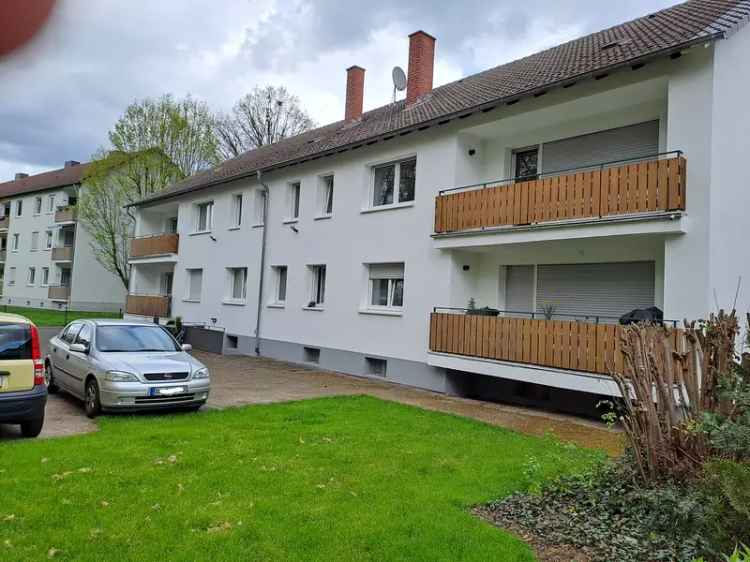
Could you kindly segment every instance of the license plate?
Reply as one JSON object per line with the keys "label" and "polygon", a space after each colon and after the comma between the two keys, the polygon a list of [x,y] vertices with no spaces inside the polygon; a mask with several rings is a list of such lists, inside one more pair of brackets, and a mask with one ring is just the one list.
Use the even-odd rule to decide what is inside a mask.
{"label": "license plate", "polygon": [[154,387],[150,388],[150,396],[170,396],[187,393],[186,387],[182,386],[177,386],[175,387]]}

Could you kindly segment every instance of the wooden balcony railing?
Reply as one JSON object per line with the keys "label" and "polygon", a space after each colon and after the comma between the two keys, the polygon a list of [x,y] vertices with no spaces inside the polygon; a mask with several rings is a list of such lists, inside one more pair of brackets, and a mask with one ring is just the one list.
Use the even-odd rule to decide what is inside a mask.
{"label": "wooden balcony railing", "polygon": [[[496,316],[482,316],[451,312],[432,312],[430,319],[430,334],[429,345],[431,351],[487,359],[521,363],[607,375],[613,371],[622,372],[624,357],[620,350],[623,326],[615,324],[598,324],[591,322]],[[682,331],[675,329],[673,333],[675,337]]]}
{"label": "wooden balcony railing", "polygon": [[175,233],[164,233],[159,234],[135,238],[131,240],[130,253],[130,258],[135,258],[169,254],[178,252],[179,239],[179,235]]}
{"label": "wooden balcony railing", "polygon": [[9,226],[10,219],[8,215],[4,216],[4,217],[0,218],[0,230],[6,230],[10,227]]}
{"label": "wooden balcony railing", "polygon": [[75,222],[77,219],[77,207],[74,205],[67,205],[69,206],[60,207],[56,210],[55,215],[55,223]]}
{"label": "wooden balcony railing", "polygon": [[613,163],[550,174],[528,181],[508,180],[442,191],[436,199],[435,230],[437,234],[504,226],[517,226],[571,219],[594,218],[650,212],[684,210],[686,199],[686,161],[679,151],[626,163]]}
{"label": "wooden balcony railing", "polygon": [[48,289],[48,298],[52,300],[68,300],[70,296],[70,287],[58,285],[59,286],[50,286]]}
{"label": "wooden balcony railing", "polygon": [[169,296],[155,295],[144,295],[128,294],[126,304],[126,312],[130,314],[151,317],[156,317],[165,318],[170,316],[170,309],[171,299]]}
{"label": "wooden balcony railing", "polygon": [[51,259],[54,261],[73,261],[74,247],[72,246],[64,246],[62,247],[53,247],[52,252]]}

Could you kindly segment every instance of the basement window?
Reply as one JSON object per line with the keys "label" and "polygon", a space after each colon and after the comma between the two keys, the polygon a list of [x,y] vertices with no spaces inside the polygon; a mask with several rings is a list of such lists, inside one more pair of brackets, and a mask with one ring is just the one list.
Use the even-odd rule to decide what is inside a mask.
{"label": "basement window", "polygon": [[226,338],[227,338],[226,342],[227,348],[232,349],[237,349],[238,347],[238,336],[234,335],[227,335]]}
{"label": "basement window", "polygon": [[319,363],[320,359],[320,349],[311,347],[304,347],[303,352],[304,361],[310,363]]}
{"label": "basement window", "polygon": [[365,357],[366,374],[385,378],[387,370],[387,362],[385,359],[370,357]]}

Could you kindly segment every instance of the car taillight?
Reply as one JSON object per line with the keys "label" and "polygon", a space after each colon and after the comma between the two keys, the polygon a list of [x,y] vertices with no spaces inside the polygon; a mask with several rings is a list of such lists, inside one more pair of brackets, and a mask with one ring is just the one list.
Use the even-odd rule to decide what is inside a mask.
{"label": "car taillight", "polygon": [[44,385],[46,382],[44,372],[44,364],[41,357],[41,350],[39,332],[37,326],[31,325],[31,352],[34,369],[34,386]]}

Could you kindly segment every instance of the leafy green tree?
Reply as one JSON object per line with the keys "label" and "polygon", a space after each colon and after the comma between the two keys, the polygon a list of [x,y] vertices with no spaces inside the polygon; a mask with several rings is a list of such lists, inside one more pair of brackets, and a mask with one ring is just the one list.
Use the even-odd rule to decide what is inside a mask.
{"label": "leafy green tree", "polygon": [[213,130],[213,119],[207,105],[190,97],[177,101],[169,94],[155,100],[149,99],[135,102],[128,107],[109,134],[111,148],[100,150],[94,157],[86,172],[79,202],[79,217],[92,237],[91,246],[98,261],[109,271],[118,276],[127,289],[129,284],[128,247],[135,223],[133,212],[128,206],[145,197],[157,193],[173,183],[217,163],[219,158],[218,145]]}

